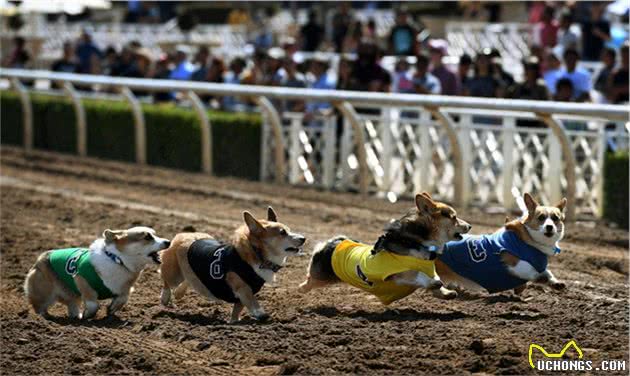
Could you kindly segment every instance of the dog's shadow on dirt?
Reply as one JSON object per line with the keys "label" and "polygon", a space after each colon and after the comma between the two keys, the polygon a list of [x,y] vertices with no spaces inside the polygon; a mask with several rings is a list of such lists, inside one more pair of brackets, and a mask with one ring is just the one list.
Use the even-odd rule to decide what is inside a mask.
{"label": "dog's shadow on dirt", "polygon": [[191,313],[163,310],[154,315],[153,318],[166,317],[196,325],[206,326],[227,325],[243,325],[255,323],[260,324],[264,324],[267,322],[260,322],[248,316],[242,317],[237,323],[229,323],[228,318],[225,314],[217,310],[210,313]]}
{"label": "dog's shadow on dirt", "polygon": [[129,325],[133,325],[133,322],[128,320],[124,320],[114,315],[115,316],[107,316],[97,319],[91,319],[81,320],[83,319],[70,318],[66,316],[48,316],[47,320],[55,323],[60,325],[69,326],[94,327],[97,328],[119,328],[124,327]]}
{"label": "dog's shadow on dirt", "polygon": [[381,312],[370,312],[362,310],[354,311],[341,311],[334,307],[322,306],[311,309],[306,309],[302,313],[310,313],[330,318],[341,317],[345,317],[355,319],[363,319],[371,322],[408,321],[423,321],[427,320],[436,321],[451,321],[465,319],[471,316],[459,311],[447,312],[419,311],[411,309],[387,309]]}

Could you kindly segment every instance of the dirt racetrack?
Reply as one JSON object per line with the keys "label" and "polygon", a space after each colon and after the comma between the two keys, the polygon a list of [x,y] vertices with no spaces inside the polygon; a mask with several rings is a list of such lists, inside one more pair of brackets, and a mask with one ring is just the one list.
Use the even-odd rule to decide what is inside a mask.
{"label": "dirt racetrack", "polygon": [[[527,353],[531,341],[543,346],[550,352],[558,352],[567,341],[575,339],[595,368],[604,360],[628,360],[628,231],[610,229],[598,223],[569,224],[561,255],[552,259],[549,266],[568,287],[559,293],[541,285],[528,288],[520,298],[508,293],[492,295],[466,295],[454,301],[442,301],[420,291],[386,308],[364,293],[342,285],[300,296],[295,289],[305,274],[308,256],[290,258],[274,286],[265,286],[260,294],[261,303],[272,317],[268,323],[255,323],[247,314],[240,324],[228,325],[230,306],[208,302],[190,291],[175,309],[159,306],[159,277],[155,268],[145,270],[128,304],[114,317],[106,319],[102,308],[95,320],[80,322],[65,319],[65,308],[57,304],[50,312],[57,317],[48,321],[31,312],[22,293],[23,278],[39,253],[47,249],[87,245],[106,228],[124,228],[140,224],[151,226],[162,236],[171,238],[177,232],[195,229],[226,237],[240,222],[244,208],[262,216],[268,203],[276,209],[280,220],[308,237],[307,252],[318,242],[340,232],[373,243],[386,220],[398,216],[412,204],[408,201],[395,204],[353,195],[218,178],[184,172],[39,152],[24,154],[21,150],[4,147],[1,156],[1,318],[0,369],[3,374],[279,374],[451,374],[484,373],[522,374],[537,373],[528,366]],[[503,217],[472,210],[459,215],[473,224],[473,233],[491,232],[503,223]]]}

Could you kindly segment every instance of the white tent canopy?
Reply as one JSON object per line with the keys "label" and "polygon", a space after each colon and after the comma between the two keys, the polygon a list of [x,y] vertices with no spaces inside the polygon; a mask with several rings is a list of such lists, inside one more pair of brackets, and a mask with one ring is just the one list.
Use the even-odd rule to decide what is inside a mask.
{"label": "white tent canopy", "polygon": [[73,15],[82,13],[86,8],[101,9],[111,9],[111,1],[107,0],[24,0],[19,5],[17,10],[21,13],[64,13]]}

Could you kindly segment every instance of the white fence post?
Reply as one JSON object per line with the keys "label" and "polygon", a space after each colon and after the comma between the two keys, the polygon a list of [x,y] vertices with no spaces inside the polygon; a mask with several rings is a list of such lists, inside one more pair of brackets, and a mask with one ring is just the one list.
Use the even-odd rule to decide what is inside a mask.
{"label": "white fence post", "polygon": [[120,92],[130,104],[134,118],[135,130],[135,152],[136,162],[139,164],[146,164],[147,160],[146,149],[146,130],[145,121],[140,102],[138,100],[131,90],[127,87],[121,87]]}
{"label": "white fence post", "polygon": [[[430,127],[432,126],[431,113],[427,111],[421,111],[419,114],[419,121],[420,119],[419,131],[420,157],[417,166],[417,183],[415,192],[430,191],[430,176],[432,161],[431,159],[433,151],[431,146],[430,131]],[[416,181],[415,176],[413,181]]]}
{"label": "white fence post", "polygon": [[597,122],[598,128],[598,136],[597,165],[599,169],[595,188],[597,193],[597,209],[595,213],[596,217],[600,218],[603,216],[604,204],[604,172],[605,154],[607,146],[607,136],[604,122]]}
{"label": "white fence post", "polygon": [[463,195],[462,200],[467,203],[469,203],[471,199],[471,176],[470,171],[472,167],[471,159],[472,157],[472,152],[470,134],[472,127],[472,116],[468,114],[460,115],[458,135],[460,142],[462,155],[465,156],[463,159],[461,168],[465,173],[462,183],[462,187]]}
{"label": "white fence post", "polygon": [[254,97],[256,102],[267,117],[268,124],[270,125],[274,139],[274,150],[275,176],[274,178],[277,183],[283,183],[285,178],[286,164],[284,150],[284,146],[282,130],[282,121],[277,111],[269,99],[263,96]]}
{"label": "white fence post", "polygon": [[369,187],[369,169],[367,161],[367,157],[363,125],[353,106],[349,102],[335,102],[336,107],[343,115],[343,116],[348,118],[349,122],[353,129],[354,140],[354,144],[356,147],[356,155],[358,160],[359,174],[359,192],[362,194],[367,194]]}
{"label": "white fence post", "polygon": [[84,108],[80,97],[78,93],[70,82],[64,82],[63,85],[64,90],[71,100],[72,101],[76,116],[76,146],[78,155],[83,156],[87,156],[87,130],[85,109]]}
{"label": "white fence post", "polygon": [[322,183],[325,189],[330,189],[334,186],[335,170],[336,172],[335,164],[337,141],[337,116],[327,116],[324,125],[323,131],[324,148],[322,158]]}
{"label": "white fence post", "polygon": [[289,132],[290,136],[287,141],[288,142],[289,156],[289,182],[294,185],[300,181],[301,170],[298,164],[298,160],[302,155],[302,150],[301,143],[299,139],[300,132],[302,129],[302,125],[303,117],[291,117],[291,123]]}
{"label": "white fence post", "polygon": [[502,152],[503,156],[502,185],[502,199],[504,207],[509,210],[515,208],[515,201],[511,191],[513,185],[514,171],[514,137],[516,129],[516,119],[513,117],[503,117],[503,130],[502,134],[503,138],[503,148]]}
{"label": "white fence post", "polygon": [[198,95],[192,91],[188,91],[186,94],[199,118],[201,130],[201,161],[202,171],[209,174],[213,174],[212,135],[212,128],[204,105]]}
{"label": "white fence post", "polygon": [[379,136],[382,148],[380,158],[383,171],[382,186],[387,190],[391,190],[391,179],[392,153],[393,149],[392,146],[391,127],[400,127],[398,110],[391,107],[384,107],[381,112],[381,120]]}
{"label": "white fence post", "polygon": [[23,116],[23,142],[25,150],[29,151],[33,149],[33,138],[34,134],[33,129],[33,114],[32,105],[29,94],[27,90],[24,86],[17,78],[11,79],[11,83],[14,88],[18,93],[21,101]]}

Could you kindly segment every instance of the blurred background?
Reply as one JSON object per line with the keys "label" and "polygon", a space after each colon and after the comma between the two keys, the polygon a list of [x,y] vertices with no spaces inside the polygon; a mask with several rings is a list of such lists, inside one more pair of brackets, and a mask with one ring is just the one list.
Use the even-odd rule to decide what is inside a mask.
{"label": "blurred background", "polygon": [[[0,1],[2,20],[2,66],[105,75],[313,88],[569,101],[590,101],[598,103],[624,103],[628,101],[628,11],[630,0],[611,2],[494,2],[472,1],[446,2],[221,2],[171,2],[83,0],[69,1]],[[211,107],[229,110],[247,109],[248,105],[233,98],[207,98],[203,100]],[[326,104],[287,102],[285,110],[311,112],[325,110]],[[174,94],[162,93],[145,97],[151,101],[171,101],[179,99]]]}

